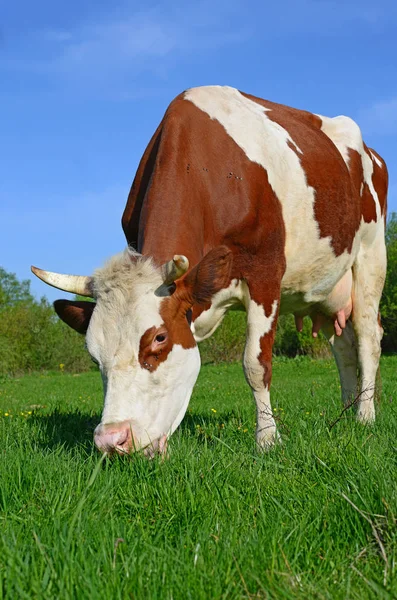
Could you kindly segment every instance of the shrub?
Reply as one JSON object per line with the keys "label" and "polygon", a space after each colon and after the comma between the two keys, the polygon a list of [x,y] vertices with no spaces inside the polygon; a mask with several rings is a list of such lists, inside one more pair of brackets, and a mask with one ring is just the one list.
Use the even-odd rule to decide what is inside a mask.
{"label": "shrub", "polygon": [[242,356],[245,342],[246,320],[246,316],[245,311],[229,311],[226,315],[223,322],[212,336],[208,339],[199,344],[201,359],[203,364],[225,362],[234,362],[240,360]]}
{"label": "shrub", "polygon": [[39,302],[33,301],[20,301],[3,307],[0,311],[0,375],[10,374],[14,375],[25,372],[43,370],[62,370],[76,372],[89,370],[92,364],[88,355],[84,348],[84,338],[68,327],[57,318],[52,307],[47,300],[43,299]]}
{"label": "shrub", "polygon": [[[199,344],[203,364],[223,362],[233,362],[241,359],[244,351],[246,324],[246,315],[244,311],[230,311],[225,317],[223,322],[213,335],[208,339]],[[307,355],[317,358],[323,358],[331,356],[328,341],[320,334],[316,340],[311,334],[311,323],[310,319],[305,319],[303,333],[298,333],[295,326],[293,315],[284,315],[279,318],[275,342],[273,349],[273,354],[293,357],[300,355]]]}
{"label": "shrub", "polygon": [[397,352],[397,213],[392,213],[389,218],[386,230],[386,240],[388,260],[386,280],[380,306],[381,319],[384,330],[384,336],[382,342],[382,349],[389,352]]}

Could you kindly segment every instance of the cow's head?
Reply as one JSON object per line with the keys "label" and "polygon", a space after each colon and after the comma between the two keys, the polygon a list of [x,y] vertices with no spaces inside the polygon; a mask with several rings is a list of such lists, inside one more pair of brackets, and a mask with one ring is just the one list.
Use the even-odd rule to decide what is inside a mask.
{"label": "cow's head", "polygon": [[187,257],[177,256],[159,269],[149,257],[144,257],[128,249],[110,259],[104,267],[96,271],[92,277],[69,276],[48,272],[32,267],[32,271],[45,282],[64,290],[94,298],[95,302],[59,300],[54,303],[55,310],[62,320],[79,332],[86,334],[86,346],[94,361],[99,364],[104,386],[104,407],[101,422],[95,430],[95,443],[100,450],[123,453],[143,448],[147,455],[165,451],[167,440],[180,423],[186,411],[200,367],[199,351],[190,328],[189,320],[193,304],[207,303],[214,294],[228,284],[231,265],[231,252],[224,246],[210,251],[189,273]]}

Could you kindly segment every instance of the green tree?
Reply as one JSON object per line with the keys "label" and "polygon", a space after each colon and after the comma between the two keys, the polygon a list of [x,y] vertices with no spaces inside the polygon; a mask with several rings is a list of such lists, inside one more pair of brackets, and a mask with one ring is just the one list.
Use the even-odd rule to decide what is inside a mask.
{"label": "green tree", "polygon": [[86,301],[95,302],[95,300],[93,298],[80,295],[76,294],[74,296],[74,300],[79,301]]}
{"label": "green tree", "polygon": [[58,319],[51,305],[45,297],[38,301],[30,294],[30,281],[18,281],[15,274],[7,272],[4,268],[0,268],[0,375],[13,375],[29,371],[50,370],[79,372],[91,369],[92,364],[88,355],[84,348],[84,337],[78,334]]}
{"label": "green tree", "polygon": [[388,261],[386,281],[380,306],[380,310],[382,319],[382,324],[385,332],[382,344],[384,350],[397,352],[397,213],[392,213],[389,218],[386,229],[386,240]]}
{"label": "green tree", "polygon": [[25,302],[30,303],[34,301],[34,299],[30,292],[30,281],[28,280],[19,281],[14,273],[9,273],[2,267],[0,267],[0,309],[8,306],[12,306],[20,302]]}

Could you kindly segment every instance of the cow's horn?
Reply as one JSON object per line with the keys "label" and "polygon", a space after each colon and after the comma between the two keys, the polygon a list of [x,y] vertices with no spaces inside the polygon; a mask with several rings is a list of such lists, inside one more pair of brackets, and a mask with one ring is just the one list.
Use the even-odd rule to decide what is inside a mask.
{"label": "cow's horn", "polygon": [[172,260],[164,264],[161,269],[162,273],[163,280],[165,285],[169,285],[186,273],[189,268],[189,262],[186,256],[180,255],[175,255]]}
{"label": "cow's horn", "polygon": [[56,288],[82,296],[93,297],[92,282],[92,278],[88,276],[81,276],[62,274],[43,270],[36,267],[32,266],[31,271],[39,278],[46,283]]}

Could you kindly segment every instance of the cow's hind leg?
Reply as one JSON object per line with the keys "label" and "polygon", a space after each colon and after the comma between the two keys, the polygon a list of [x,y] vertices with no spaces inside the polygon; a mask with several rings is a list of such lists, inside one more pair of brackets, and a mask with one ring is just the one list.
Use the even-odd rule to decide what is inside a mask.
{"label": "cow's hind leg", "polygon": [[363,246],[360,250],[353,268],[353,307],[352,320],[357,340],[358,359],[360,374],[360,392],[357,405],[357,419],[364,423],[375,421],[375,414],[374,400],[375,394],[375,386],[381,350],[380,345],[383,331],[378,321],[379,304],[384,284],[386,269],[386,254],[383,230],[369,249]]}
{"label": "cow's hind leg", "polygon": [[269,449],[278,438],[275,421],[273,415],[270,400],[270,387],[272,372],[272,351],[279,309],[279,292],[262,294],[250,289],[247,293],[246,309],[247,313],[247,332],[243,363],[245,376],[253,392],[257,410],[257,419],[256,438],[258,446],[263,449]]}
{"label": "cow's hind leg", "polygon": [[333,323],[330,321],[323,325],[322,329],[330,344],[338,368],[341,386],[342,400],[345,407],[350,405],[357,398],[358,384],[358,360],[356,338],[351,320],[348,320],[340,336],[335,335]]}

